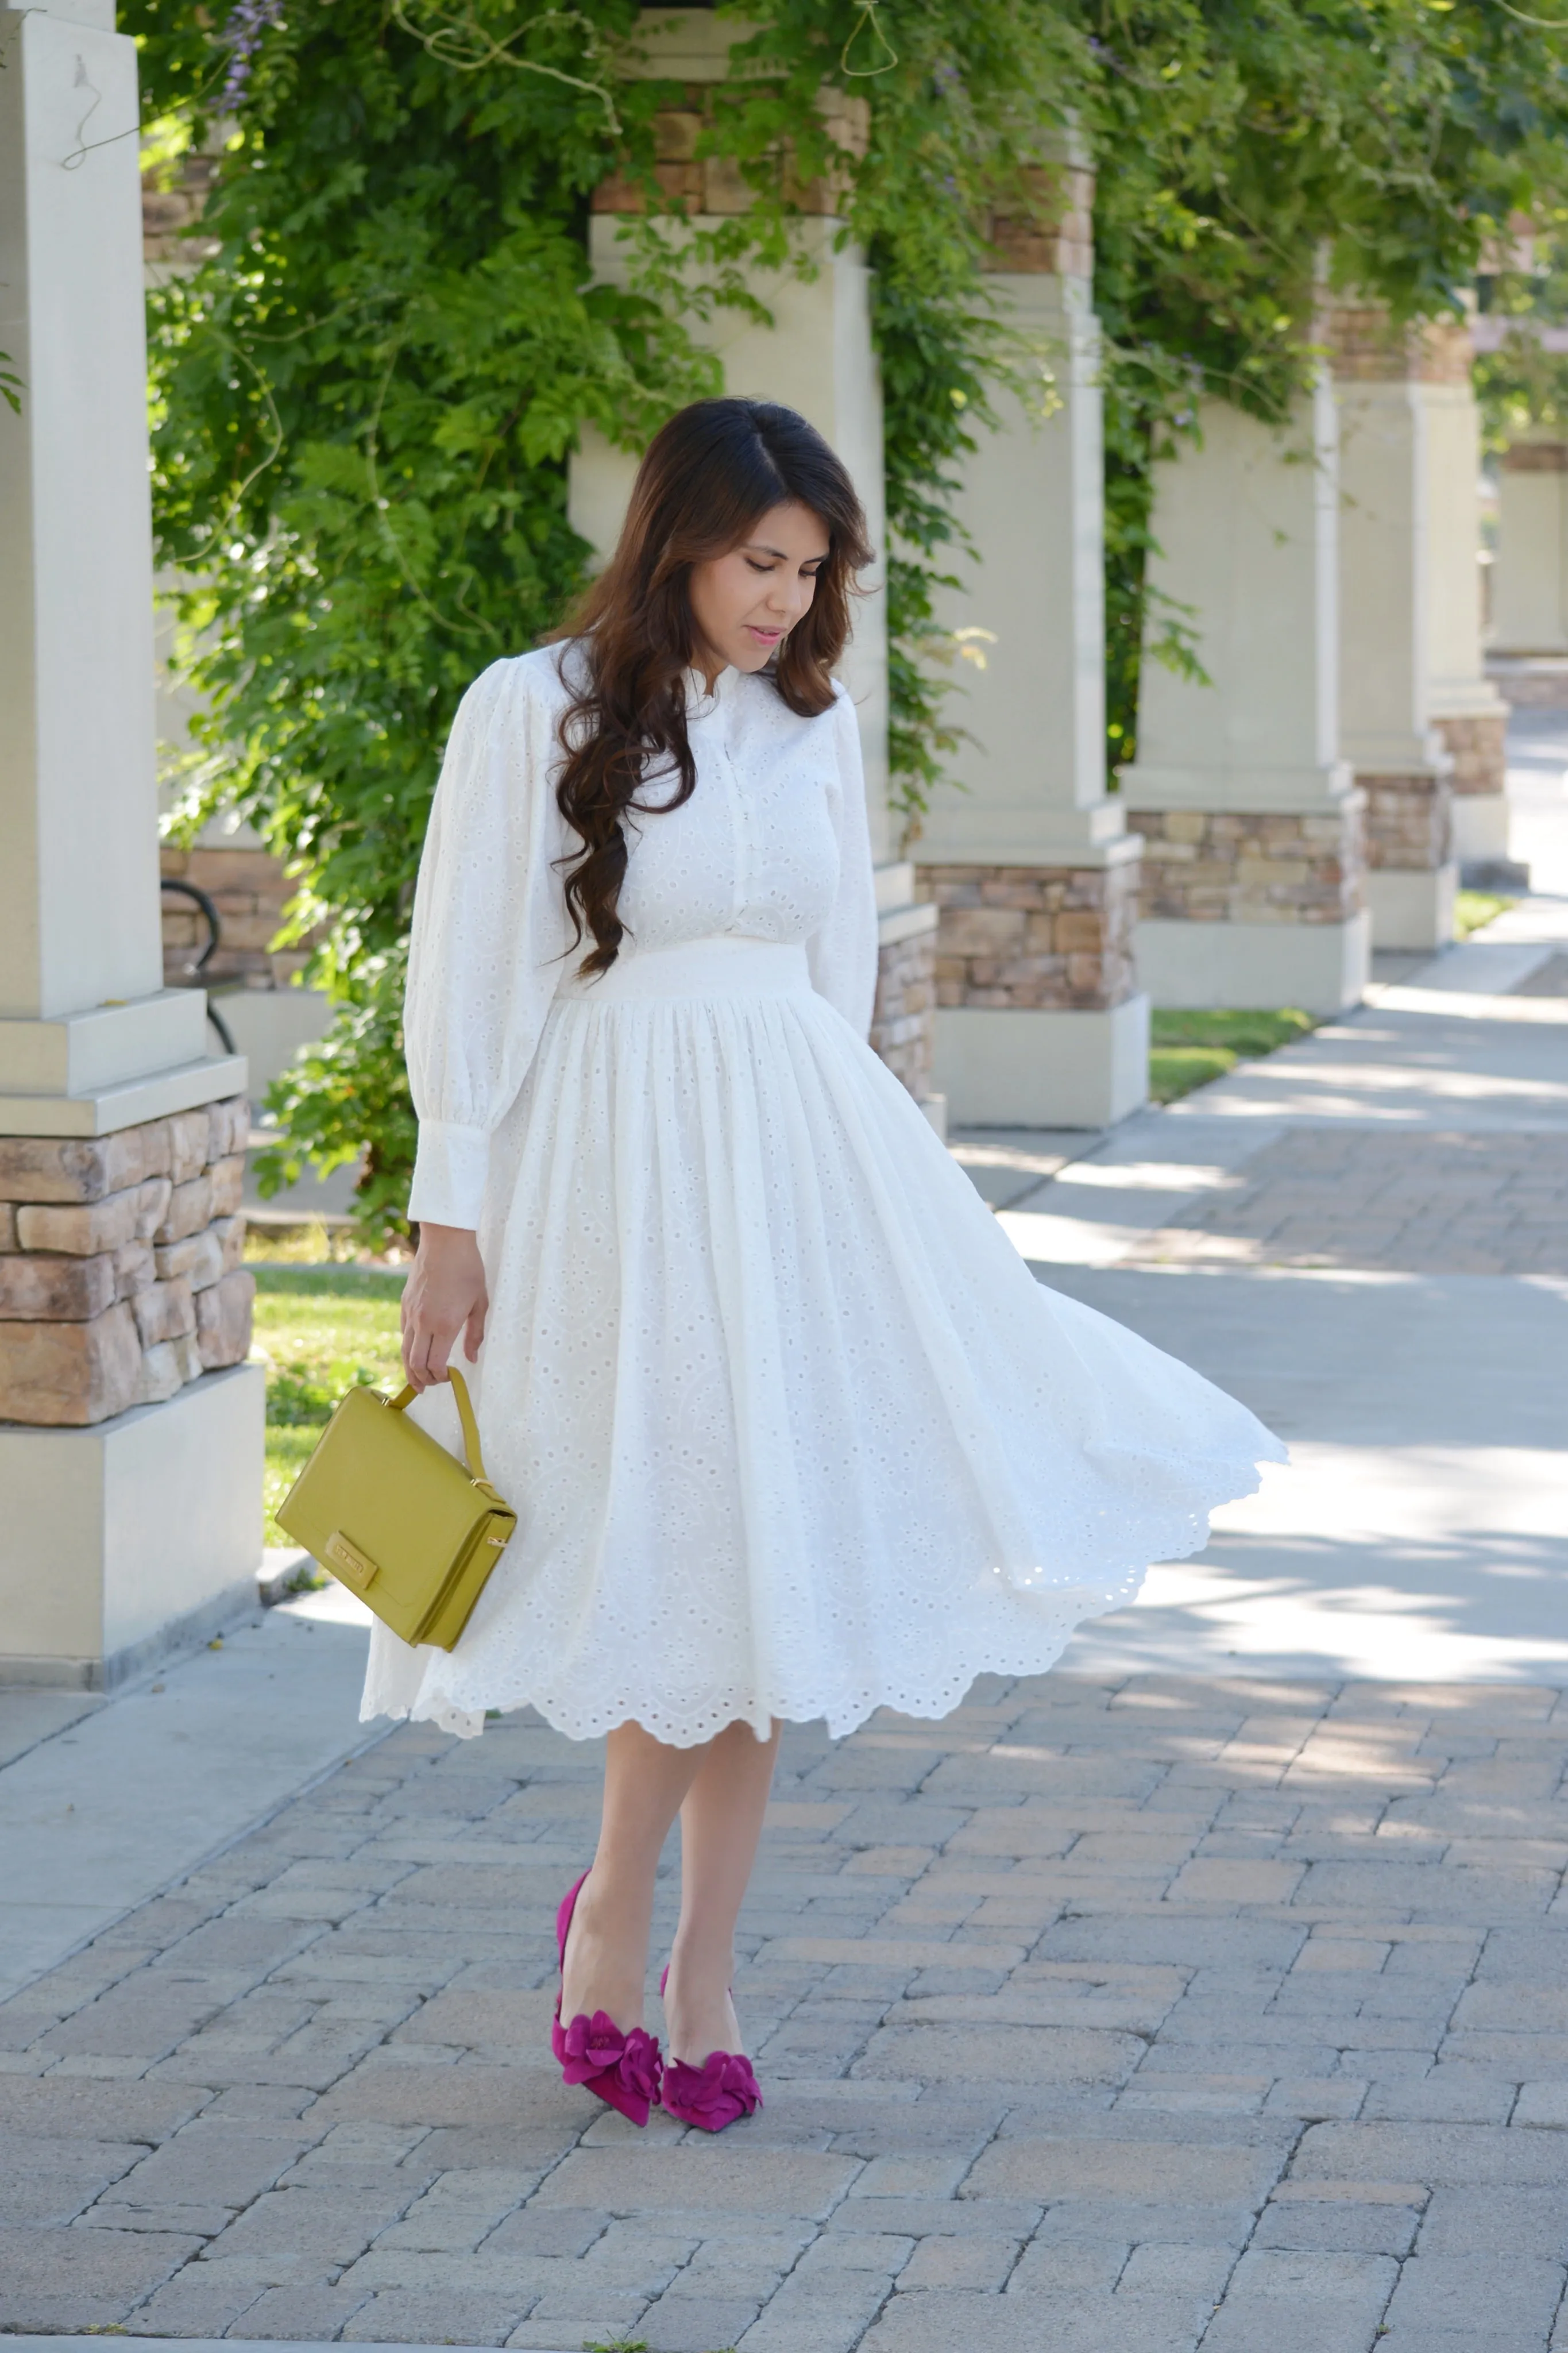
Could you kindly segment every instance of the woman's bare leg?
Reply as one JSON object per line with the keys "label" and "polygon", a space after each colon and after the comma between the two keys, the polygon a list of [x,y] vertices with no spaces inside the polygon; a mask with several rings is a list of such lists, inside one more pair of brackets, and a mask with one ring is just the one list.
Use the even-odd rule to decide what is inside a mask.
{"label": "woman's bare leg", "polygon": [[780,1726],[775,1723],[768,1739],[760,1742],[745,1724],[731,1724],[710,1744],[681,1806],[682,1899],[666,2000],[670,2055],[700,2068],[714,2050],[738,2051],[742,2045],[729,1990],[734,1969],[733,1938],[741,1906],[752,1875],[777,1757]]}
{"label": "woman's bare leg", "polygon": [[682,1749],[659,1742],[634,1723],[618,1727],[608,1735],[601,1829],[591,1873],[577,1902],[567,1947],[562,2010],[563,2020],[603,2010],[624,2031],[642,2023],[647,1955],[658,1862],[666,1837],[709,1754],[710,1744]]}
{"label": "woman's bare leg", "polygon": [[735,1925],[753,1864],[776,1758],[779,1727],[762,1742],[743,1725],[732,1725],[708,1745],[673,1748],[630,1723],[608,1736],[602,1821],[593,1868],[575,1908],[567,1951],[562,2009],[564,2020],[603,2010],[625,2031],[644,2021],[644,1992],[658,1860],[677,1814],[682,1824],[682,1908],[673,1954],[667,2009],[672,2053],[700,2066],[711,2050],[740,2048],[730,1995]]}

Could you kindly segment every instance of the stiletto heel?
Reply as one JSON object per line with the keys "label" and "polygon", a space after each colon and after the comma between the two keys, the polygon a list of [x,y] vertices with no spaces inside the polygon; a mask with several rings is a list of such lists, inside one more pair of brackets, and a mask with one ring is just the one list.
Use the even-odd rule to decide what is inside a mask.
{"label": "stiletto heel", "polygon": [[[713,2051],[700,2068],[692,2067],[672,2056],[663,2065],[658,2099],[667,2114],[680,2122],[714,2134],[759,2110],[764,2103],[751,2062],[745,2053]],[[658,1990],[662,2000],[670,1969],[668,1964],[661,1975]]]}
{"label": "stiletto heel", "polygon": [[658,2041],[639,2027],[624,2033],[604,2011],[575,2015],[567,2027],[562,2023],[565,1950],[577,1898],[589,1873],[584,1873],[568,1892],[558,1910],[556,1928],[562,1979],[552,2031],[552,2048],[567,2084],[583,2086],[639,2127],[646,2126],[651,2105],[658,2100],[663,2063]]}

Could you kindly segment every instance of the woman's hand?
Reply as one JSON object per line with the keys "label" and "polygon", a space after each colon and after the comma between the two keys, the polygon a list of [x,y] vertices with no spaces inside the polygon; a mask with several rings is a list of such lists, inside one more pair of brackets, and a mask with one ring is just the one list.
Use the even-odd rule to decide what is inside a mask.
{"label": "woman's hand", "polygon": [[485,1274],[474,1230],[421,1222],[419,1245],[402,1300],[402,1351],[407,1378],[419,1392],[447,1380],[450,1352],[461,1333],[468,1360],[473,1363],[483,1339],[489,1303]]}

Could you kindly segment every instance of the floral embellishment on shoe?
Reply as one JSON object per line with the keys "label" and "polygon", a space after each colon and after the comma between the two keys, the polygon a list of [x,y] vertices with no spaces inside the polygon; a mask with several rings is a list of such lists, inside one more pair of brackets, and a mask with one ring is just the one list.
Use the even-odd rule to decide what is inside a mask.
{"label": "floral embellishment on shoe", "polygon": [[763,2105],[762,2094],[751,2063],[745,2054],[714,2051],[700,2070],[672,2057],[664,2066],[659,2097],[666,2113],[679,2121],[714,2134],[741,2118],[751,2116]]}
{"label": "floral embellishment on shoe", "polygon": [[564,2029],[557,2021],[552,2032],[552,2048],[566,2084],[585,2085],[635,2122],[646,2122],[647,2112],[658,2096],[662,2065],[658,2042],[639,2027],[624,2033],[602,2010],[590,2017],[578,2013]]}

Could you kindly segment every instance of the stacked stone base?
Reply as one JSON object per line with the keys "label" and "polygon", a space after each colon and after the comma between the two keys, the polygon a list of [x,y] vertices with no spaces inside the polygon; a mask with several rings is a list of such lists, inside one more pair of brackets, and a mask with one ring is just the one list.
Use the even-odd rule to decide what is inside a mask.
{"label": "stacked stone base", "polygon": [[1433,723],[1454,762],[1453,794],[1454,852],[1466,882],[1481,887],[1529,888],[1529,871],[1512,860],[1507,784],[1506,739],[1508,711],[1506,706],[1499,711],[1437,718]]}
{"label": "stacked stone base", "polygon": [[1452,939],[1458,871],[1453,854],[1452,795],[1448,775],[1418,770],[1405,774],[1357,773],[1366,805],[1367,892],[1374,948],[1406,951],[1436,950]]}
{"label": "stacked stone base", "polygon": [[93,1426],[137,1405],[163,1402],[207,1372],[243,1362],[250,1350],[254,1278],[242,1268],[245,1223],[240,1205],[250,1113],[245,1098],[233,1097],[96,1138],[0,1137],[0,1421],[56,1428]]}
{"label": "stacked stone base", "polygon": [[1568,655],[1559,653],[1537,656],[1496,654],[1489,658],[1487,668],[1489,681],[1497,689],[1510,709],[1568,709]]}
{"label": "stacked stone base", "polygon": [[918,928],[902,928],[896,919],[885,927],[895,935],[883,938],[879,955],[879,976],[870,1037],[872,1048],[918,1103],[926,1103],[932,1094],[935,975],[937,932],[926,917]]}
{"label": "stacked stone base", "polygon": [[917,891],[935,907],[936,1081],[957,1120],[980,1125],[1072,1128],[1106,1126],[1143,1103],[1147,1080],[1147,1004],[1137,993],[1131,943],[1139,889],[1134,844],[1128,854],[1096,868],[931,862],[917,869]]}
{"label": "stacked stone base", "polygon": [[941,1008],[1104,1010],[1124,1002],[1135,992],[1132,937],[1138,901],[1138,865],[1132,860],[1098,869],[930,864],[917,869],[919,893],[940,909],[935,957],[936,1002]]}
{"label": "stacked stone base", "polygon": [[1506,789],[1508,712],[1506,707],[1497,711],[1436,718],[1432,723],[1453,763],[1451,786],[1455,797],[1502,795]]}
{"label": "stacked stone base", "polygon": [[1129,826],[1144,838],[1142,920],[1204,923],[1339,924],[1352,917],[1363,902],[1365,850],[1364,815],[1361,795],[1352,793],[1336,807],[1315,812],[1176,809],[1129,811]]}
{"label": "stacked stone base", "polygon": [[1366,861],[1372,871],[1430,871],[1446,866],[1452,855],[1452,797],[1447,776],[1417,772],[1404,775],[1358,774],[1357,782],[1366,797]]}
{"label": "stacked stone base", "polygon": [[1358,1000],[1367,975],[1365,798],[1353,790],[1337,801],[1310,810],[1237,811],[1178,808],[1130,810],[1128,823],[1144,837],[1144,890],[1136,942],[1140,973],[1156,1006],[1257,1008],[1295,1005],[1318,1013],[1335,1013]]}

